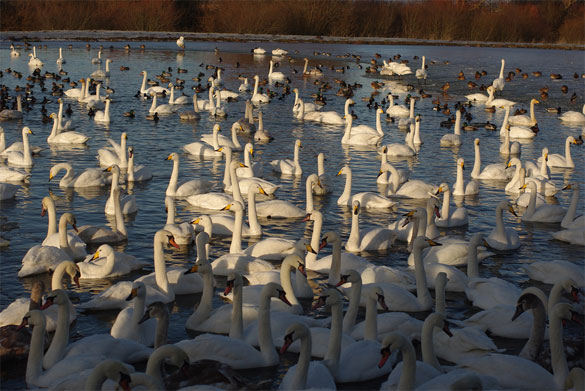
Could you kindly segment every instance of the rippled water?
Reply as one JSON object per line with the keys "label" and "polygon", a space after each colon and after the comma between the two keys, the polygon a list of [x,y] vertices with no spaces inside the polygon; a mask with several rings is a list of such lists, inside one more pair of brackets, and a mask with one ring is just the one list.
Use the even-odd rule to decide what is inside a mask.
{"label": "rippled water", "polygon": [[[49,168],[59,162],[71,161],[77,171],[97,166],[97,150],[106,144],[108,136],[118,141],[122,132],[128,132],[128,144],[134,146],[137,164],[146,164],[154,170],[154,179],[129,189],[137,198],[139,213],[127,222],[128,243],[117,248],[144,260],[152,260],[152,237],[165,223],[164,194],[173,165],[164,158],[202,134],[211,132],[214,120],[205,114],[199,123],[181,122],[177,116],[166,117],[155,123],[145,119],[151,103],[133,97],[143,81],[139,71],[147,70],[150,78],[171,66],[174,76],[186,79],[184,92],[190,96],[195,83],[190,79],[202,71],[204,80],[213,73],[204,64],[220,65],[225,87],[236,92],[240,82],[238,75],[267,77],[270,56],[251,56],[250,49],[260,45],[269,51],[277,47],[288,49],[293,62],[281,61],[280,71],[286,74],[305,100],[317,89],[312,80],[300,77],[304,57],[309,57],[311,65],[322,64],[325,74],[322,80],[334,87],[324,93],[328,103],[324,110],[343,111],[344,98],[336,96],[335,78],[362,84],[355,92],[353,109],[359,118],[353,123],[374,125],[375,114],[362,99],[372,94],[371,82],[382,77],[367,74],[350,58],[336,57],[348,53],[362,56],[361,65],[365,68],[375,52],[386,58],[401,53],[413,70],[421,65],[412,57],[426,55],[429,78],[422,88],[434,98],[418,100],[415,112],[422,115],[421,132],[424,143],[415,159],[396,161],[395,166],[412,170],[411,177],[437,184],[444,182],[454,185],[457,157],[465,158],[468,169],[465,174],[468,181],[474,157],[473,139],[481,138],[482,165],[504,161],[499,155],[499,136],[483,129],[463,134],[463,146],[457,150],[439,147],[439,138],[450,130],[439,126],[446,116],[433,110],[431,101],[438,97],[451,106],[468,94],[467,81],[472,79],[476,70],[486,70],[488,74],[477,82],[488,84],[499,74],[501,57],[506,59],[506,71],[518,68],[530,74],[527,80],[518,76],[504,88],[503,97],[518,102],[527,109],[531,97],[539,98],[538,88],[549,86],[549,97],[535,108],[541,131],[534,141],[522,144],[522,160],[536,160],[546,145],[552,153],[563,153],[566,136],[581,134],[581,129],[566,126],[545,109],[550,106],[580,111],[583,105],[584,79],[573,79],[572,75],[585,69],[583,51],[429,46],[396,46],[288,43],[263,43],[188,42],[188,51],[178,55],[174,42],[144,42],[146,50],[138,50],[140,42],[131,42],[133,50],[125,51],[122,42],[100,42],[106,47],[103,58],[112,58],[110,84],[114,90],[110,126],[97,125],[87,115],[87,108],[71,100],[76,129],[91,137],[87,148],[70,150],[47,147],[46,140],[52,125],[41,123],[40,104],[35,104],[22,121],[2,122],[8,144],[20,139],[20,131],[26,124],[36,133],[29,141],[46,149],[35,159],[31,183],[20,190],[14,200],[1,203],[1,237],[10,240],[10,247],[0,250],[0,309],[17,298],[28,295],[33,282],[38,279],[50,282],[48,275],[20,279],[16,277],[22,258],[30,247],[40,243],[46,235],[47,219],[40,216],[42,198],[50,193],[55,198],[58,213],[73,212],[79,225],[106,223],[103,207],[110,191],[104,189],[99,195],[60,190],[57,181],[47,183]],[[353,169],[353,191],[377,191],[376,178],[380,160],[374,149],[360,149],[341,146],[342,128],[298,121],[291,114],[294,93],[262,107],[265,127],[275,139],[271,144],[255,146],[256,159],[265,162],[265,179],[281,184],[278,196],[303,207],[306,175],[317,171],[317,154],[323,151],[327,155],[326,169],[332,179],[333,194],[316,199],[316,206],[324,215],[323,232],[336,229],[345,240],[349,236],[351,217],[349,210],[336,204],[346,178],[334,174],[346,163]],[[482,275],[500,277],[524,287],[533,283],[518,266],[535,261],[560,259],[583,264],[584,249],[553,240],[550,234],[557,226],[523,224],[519,219],[505,212],[504,222],[518,231],[522,245],[520,250],[487,258],[480,270]],[[477,232],[488,234],[495,225],[495,207],[500,200],[510,198],[504,191],[504,184],[481,183],[480,196],[463,202],[471,215],[467,230],[448,230],[443,233],[466,238]],[[97,68],[89,60],[97,55],[97,42],[89,52],[82,42],[51,42],[36,53],[45,63],[44,71],[57,72],[58,47],[64,47],[65,69],[72,81],[86,77]],[[181,153],[181,178],[206,178],[216,182],[215,190],[220,190],[224,164],[221,160],[196,161]],[[291,157],[295,138],[302,139],[301,164],[305,173],[301,179],[281,178],[269,170],[268,162],[276,158]],[[82,313],[72,327],[72,335],[82,336],[109,331],[117,312]],[[174,342],[188,337],[183,324],[199,300],[199,295],[178,297],[173,305],[169,341]],[[1,42],[0,68],[21,71],[25,77],[18,79],[5,72],[1,82],[11,89],[27,84],[28,57],[10,58],[7,42]],[[264,236],[310,237],[313,224],[294,221],[263,222]],[[571,182],[585,183],[585,146],[571,149],[577,169],[552,172],[552,179],[559,189]],[[363,211],[360,221],[362,228],[386,225],[421,203],[402,200],[392,213]],[[382,265],[406,265],[407,247],[398,243],[390,252],[366,256],[371,262]],[[81,289],[71,288],[74,301],[83,302],[117,281],[116,280],[82,281]],[[286,355],[278,368],[254,373],[257,379],[275,379],[272,386],[277,387],[278,378],[297,357]],[[471,313],[463,295],[449,294],[450,316],[461,318]],[[233,121],[243,116],[247,93],[239,101],[228,105],[229,117],[220,123],[227,134]],[[167,264],[186,265],[195,261],[194,250],[166,251]],[[469,109],[476,122],[502,123],[503,112],[486,113],[481,106]],[[383,122],[384,143],[403,142],[404,134],[394,123]],[[24,388],[24,373],[3,374],[3,388]],[[47,95],[49,113],[58,111],[57,98],[44,94],[37,84],[32,91],[39,102]],[[186,222],[198,214],[180,200],[177,204],[177,217]],[[213,241],[212,259],[229,251],[229,240]],[[568,207],[572,193],[561,191],[550,201]],[[399,81],[419,87],[412,74]],[[513,352],[520,344],[497,340]],[[136,119],[124,118],[121,113],[134,108]],[[564,78],[555,82],[548,78],[549,73],[561,73]],[[371,382],[351,387],[374,388],[380,383]],[[451,86],[447,95],[442,95],[441,86],[448,81]],[[344,74],[331,71],[332,67],[347,67]],[[313,273],[315,287],[325,281]],[[466,81],[456,80],[459,71],[465,72]],[[122,278],[133,279],[153,268]],[[534,78],[531,71],[542,71],[543,77]],[[188,73],[176,74],[177,67],[186,68]],[[569,86],[568,94],[561,93],[562,84]],[[569,102],[574,91],[578,96],[576,102]],[[580,199],[579,211],[583,212],[585,203]],[[130,70],[122,73],[119,66],[128,66]],[[45,83],[48,91],[52,82],[49,78]],[[304,303],[310,314],[310,303]],[[378,103],[384,94],[376,96]]]}

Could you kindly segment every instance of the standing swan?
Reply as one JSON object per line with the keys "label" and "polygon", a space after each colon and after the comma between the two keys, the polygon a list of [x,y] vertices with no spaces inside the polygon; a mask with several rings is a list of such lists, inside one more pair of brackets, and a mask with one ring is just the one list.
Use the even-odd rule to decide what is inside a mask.
{"label": "standing swan", "polygon": [[501,59],[501,67],[499,75],[499,77],[492,82],[492,85],[495,91],[502,91],[505,85],[504,75],[505,61],[504,59]]}

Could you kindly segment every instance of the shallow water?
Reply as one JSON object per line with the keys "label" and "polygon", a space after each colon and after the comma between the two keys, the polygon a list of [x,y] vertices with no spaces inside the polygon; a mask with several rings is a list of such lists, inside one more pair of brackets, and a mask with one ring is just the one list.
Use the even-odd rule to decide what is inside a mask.
{"label": "shallow water", "polygon": [[[172,152],[210,132],[215,121],[204,113],[199,123],[181,122],[177,116],[164,117],[157,123],[145,120],[151,102],[134,98],[142,80],[140,71],[147,70],[150,78],[168,68],[187,68],[188,73],[172,75],[186,80],[184,93],[190,96],[195,83],[190,79],[202,71],[204,81],[213,73],[204,64],[220,65],[225,88],[236,92],[241,82],[237,75],[266,77],[271,56],[252,56],[249,50],[260,45],[269,51],[277,47],[286,48],[294,62],[282,61],[278,70],[286,74],[305,100],[317,89],[312,79],[302,79],[302,57],[309,57],[311,66],[322,63],[325,75],[322,79],[333,87],[324,93],[328,103],[323,110],[343,111],[344,98],[334,95],[338,88],[333,78],[343,78],[348,84],[359,83],[364,87],[355,91],[353,109],[359,118],[353,123],[375,126],[375,114],[362,99],[371,95],[370,82],[384,78],[411,84],[433,95],[433,99],[423,99],[417,102],[415,112],[422,115],[421,132],[424,143],[416,158],[392,162],[398,168],[410,168],[412,178],[438,184],[445,181],[454,187],[457,157],[465,158],[467,181],[474,161],[473,139],[481,138],[482,165],[504,161],[498,153],[500,140],[496,133],[481,129],[463,134],[463,146],[457,150],[439,147],[440,136],[452,130],[438,126],[447,116],[432,110],[432,100],[437,97],[451,106],[471,92],[466,86],[476,70],[486,70],[488,75],[476,82],[488,85],[499,74],[500,58],[506,58],[506,72],[518,68],[529,74],[528,80],[517,77],[504,88],[503,97],[517,102],[526,109],[531,98],[539,98],[538,88],[550,86],[549,99],[534,107],[541,131],[533,141],[522,144],[522,160],[536,160],[545,146],[553,153],[564,153],[564,141],[567,136],[581,134],[581,128],[565,126],[545,108],[552,107],[580,111],[584,102],[584,78],[573,79],[572,75],[585,69],[583,51],[429,46],[402,46],[287,43],[188,42],[186,53],[177,53],[174,42],[131,42],[132,49],[125,52],[123,42],[101,42],[105,47],[103,58],[112,58],[110,84],[114,90],[110,126],[97,125],[88,116],[86,106],[70,101],[77,130],[91,137],[88,147],[74,150],[49,148],[45,140],[53,125],[41,123],[40,104],[36,104],[22,121],[3,122],[8,145],[19,139],[22,126],[28,126],[37,134],[30,138],[31,144],[43,146],[45,150],[35,159],[31,183],[20,190],[14,200],[1,203],[1,236],[10,241],[10,247],[0,250],[0,309],[17,298],[28,295],[33,282],[39,278],[50,284],[49,275],[20,279],[16,277],[22,258],[30,247],[41,243],[46,233],[47,219],[40,216],[41,199],[49,193],[55,197],[58,213],[74,212],[79,225],[107,223],[102,209],[110,191],[105,189],[97,195],[61,190],[56,181],[47,182],[49,168],[58,162],[71,161],[78,172],[88,167],[96,167],[97,150],[106,144],[108,136],[119,142],[121,132],[128,132],[128,145],[134,145],[137,164],[146,164],[154,170],[154,179],[129,189],[137,198],[139,212],[127,221],[128,243],[117,248],[145,260],[152,260],[152,237],[165,223],[164,194],[173,164],[164,159]],[[345,240],[349,235],[351,220],[349,208],[340,207],[335,203],[343,188],[345,177],[335,175],[343,165],[349,164],[353,172],[353,192],[377,190],[376,179],[380,160],[374,149],[361,149],[341,146],[342,128],[298,121],[291,114],[294,93],[262,107],[265,127],[275,139],[271,144],[255,146],[256,159],[264,162],[264,178],[282,185],[276,195],[300,206],[304,205],[306,176],[316,171],[317,154],[323,151],[327,155],[326,169],[332,180],[333,194],[316,198],[316,206],[324,215],[323,233],[335,229]],[[519,266],[530,262],[556,259],[584,263],[584,249],[553,240],[550,234],[557,226],[523,224],[519,218],[504,212],[504,222],[518,231],[522,245],[518,251],[490,256],[479,269],[483,276],[498,276],[523,287],[534,284],[547,289],[551,287],[531,281]],[[445,230],[444,234],[467,238],[477,232],[488,234],[495,225],[495,207],[501,199],[515,199],[504,192],[505,184],[481,182],[480,196],[462,201],[468,209],[471,219],[467,229]],[[37,49],[37,56],[45,62],[44,71],[55,72],[59,46],[64,48],[65,69],[72,81],[86,77],[97,68],[89,61],[97,55],[97,42],[87,51],[83,42],[51,42],[46,49]],[[419,85],[412,74],[401,79],[366,74],[351,58],[337,57],[347,53],[363,56],[361,64],[364,69],[376,52],[387,58],[400,53],[413,70],[421,65],[413,56],[427,56],[428,82]],[[214,180],[216,192],[220,190],[224,164],[221,160],[196,161],[181,152],[181,178],[202,178]],[[179,296],[172,307],[169,343],[188,338],[183,324],[199,300],[199,295]],[[81,313],[71,331],[75,337],[108,332],[117,312]],[[282,177],[269,171],[268,161],[291,156],[295,138],[302,139],[301,164],[305,173],[301,179]],[[571,150],[577,169],[552,171],[551,178],[559,189],[574,181],[585,187],[585,146],[573,146]],[[292,221],[262,221],[265,236],[280,236],[293,239],[311,236],[312,224]],[[1,42],[0,68],[21,71],[25,77],[18,79],[5,72],[1,81],[11,89],[26,84],[28,57],[24,54],[15,59],[10,58],[7,42]],[[402,200],[391,213],[363,211],[360,222],[362,228],[386,225],[414,207],[425,203]],[[82,303],[120,279],[97,280],[82,280],[80,289],[70,288],[73,299]],[[365,254],[374,264],[405,266],[408,253],[405,244],[398,243],[385,254]],[[473,312],[464,295],[447,295],[450,317],[461,318]],[[286,355],[278,368],[254,373],[254,379],[274,379],[270,387],[276,387],[295,355]],[[228,104],[228,119],[220,121],[223,133],[228,135],[232,122],[243,116],[247,94],[242,94],[239,102]],[[167,264],[188,265],[195,260],[194,249],[166,251]],[[488,121],[501,125],[504,112],[486,113],[481,106],[470,109],[476,123]],[[395,124],[383,122],[384,143],[403,142],[404,134]],[[2,375],[3,388],[21,388],[25,386],[23,373]],[[185,222],[198,215],[186,202],[177,201],[177,217]],[[35,86],[33,92],[39,102],[46,96],[51,102],[45,105],[49,114],[58,110],[56,99]],[[211,260],[229,251],[229,240],[213,241]],[[560,191],[549,201],[568,207],[572,192]],[[521,343],[495,340],[513,353]],[[311,273],[316,286],[325,284],[327,278]],[[378,382],[367,382],[350,388],[377,388]],[[133,279],[153,269],[147,268],[121,279]],[[136,119],[124,118],[121,113],[134,108]],[[448,81],[451,86],[446,97],[442,95],[441,86]],[[553,81],[547,76],[551,73],[561,73],[564,79]],[[347,67],[344,74],[331,71],[331,67]],[[542,70],[543,77],[534,78],[531,71]],[[457,80],[458,71],[464,71],[467,80]],[[562,84],[568,85],[569,94],[560,93]],[[579,95],[575,103],[568,99],[574,91]],[[583,213],[585,202],[581,198],[578,212]],[[126,73],[119,70],[121,65],[131,67]],[[53,81],[48,79],[45,83],[48,92]],[[225,281],[219,278],[217,292]],[[137,49],[141,43],[146,44],[146,50]],[[407,93],[399,93],[401,104]],[[213,304],[219,306],[222,302],[218,297]],[[310,315],[310,303],[304,303]],[[379,102],[385,94],[374,97]],[[577,336],[583,332],[571,329]]]}

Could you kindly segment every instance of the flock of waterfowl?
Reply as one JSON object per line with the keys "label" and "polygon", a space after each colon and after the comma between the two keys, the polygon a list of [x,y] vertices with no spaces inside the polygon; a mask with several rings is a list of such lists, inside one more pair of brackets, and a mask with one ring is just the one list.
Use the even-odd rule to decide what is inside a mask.
{"label": "flock of waterfowl", "polygon": [[[20,387],[58,389],[163,389],[316,388],[449,389],[584,389],[583,328],[570,327],[576,357],[566,357],[563,325],[568,321],[581,322],[583,310],[585,219],[579,215],[585,110],[568,110],[584,97],[566,98],[563,107],[546,110],[555,117],[555,130],[542,126],[534,107],[545,99],[516,102],[506,99],[507,92],[530,76],[518,68],[505,75],[505,60],[493,82],[486,71],[475,71],[486,93],[448,95],[465,74],[440,76],[441,63],[422,56],[422,66],[413,73],[409,62],[399,55],[381,61],[382,56],[337,55],[337,63],[308,67],[331,53],[313,53],[313,59],[281,49],[252,48],[252,64],[226,65],[231,55],[216,48],[204,63],[182,67],[190,44],[181,36],[173,50],[164,49],[155,61],[165,69],[152,80],[146,70],[130,76],[128,65],[110,71],[112,49],[100,47],[96,56],[75,65],[90,76],[75,80],[67,72],[67,52],[60,47],[56,73],[41,57],[50,49],[32,45],[10,48],[11,67],[1,72],[0,120],[7,121],[0,130],[0,206],[6,226],[33,189],[49,222],[45,240],[26,243],[26,253],[17,260],[6,255],[24,237],[2,234],[3,281],[21,278],[28,282],[30,297],[16,297],[3,287],[0,338],[3,365],[27,366]],[[98,206],[112,224],[84,224],[77,198],[58,219],[64,200],[37,187],[48,179],[64,192],[110,188],[105,204]],[[508,211],[535,232],[544,229],[557,253],[532,257],[537,261],[499,270],[492,257],[510,258],[531,240],[503,216]],[[141,188],[144,200],[164,197],[166,224],[147,218],[149,247],[137,257],[122,251],[132,240],[133,220],[164,207],[141,210]],[[416,174],[433,169],[412,164],[432,144],[452,155],[451,173],[429,176]],[[71,336],[76,323],[105,311],[115,312],[109,333]],[[171,129],[188,125],[206,134],[172,133],[176,140],[145,142],[150,124]],[[171,334],[179,296],[197,297],[195,310],[183,311],[181,330],[191,333],[178,340]],[[542,137],[541,132],[557,132],[536,161],[521,156]],[[479,197],[488,192],[490,230],[477,229]],[[106,289],[94,289],[81,300],[70,295],[81,285],[110,279]],[[87,129],[93,127],[109,136],[114,126],[121,132],[104,146],[96,144]],[[446,119],[433,124],[433,132],[422,126],[431,108]],[[459,148],[474,150],[473,168],[468,177],[463,156]],[[503,124],[477,120],[493,111],[504,112]],[[193,174],[215,167],[213,174],[179,175],[184,160]],[[561,205],[554,195],[571,191],[570,205]],[[36,127],[53,125],[44,145]],[[96,156],[94,167],[80,164],[82,154]],[[181,262],[168,267],[169,251],[178,251]],[[244,369],[272,368],[269,376],[254,375]],[[52,157],[40,171],[35,162],[48,152]],[[51,289],[33,276],[52,274]],[[502,162],[482,165],[482,152],[491,159],[499,155]],[[19,71],[19,57],[29,56],[27,71]],[[282,372],[277,369],[291,357],[297,363]],[[514,340],[507,352],[498,338]],[[511,111],[528,104],[529,115]],[[134,51],[128,45],[121,50],[130,59]],[[434,95],[432,105],[416,108]],[[372,78],[371,89],[359,83]],[[309,163],[306,148],[316,153]],[[84,203],[95,210],[95,198]],[[493,149],[483,152],[484,139]],[[184,74],[194,75],[190,81],[179,78]],[[573,91],[564,84],[561,95]],[[304,234],[294,227],[308,225]],[[575,85],[584,76],[574,73]],[[218,305],[217,295],[229,304]],[[19,271],[7,277],[5,269]],[[143,44],[138,55],[149,52]]]}

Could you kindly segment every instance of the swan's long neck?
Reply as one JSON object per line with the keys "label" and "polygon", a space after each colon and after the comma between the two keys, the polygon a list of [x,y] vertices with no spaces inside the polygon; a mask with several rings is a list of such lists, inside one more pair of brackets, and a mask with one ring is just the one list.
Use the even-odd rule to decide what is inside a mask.
{"label": "swan's long neck", "polygon": [[154,252],[153,250],[154,257],[155,279],[157,285],[160,291],[164,293],[167,296],[174,296],[174,293],[170,289],[166,271],[166,266],[164,258],[163,244],[163,240],[154,240]]}
{"label": "swan's long neck", "polygon": [[303,170],[302,169],[299,162],[299,153],[300,145],[299,143],[295,143],[293,160],[295,167],[295,172],[299,172]]}
{"label": "swan's long neck", "polygon": [[[425,321],[423,325],[421,337],[421,345],[423,361],[437,369],[438,371],[443,372],[437,359],[434,347],[433,341],[433,337],[434,331],[436,326],[434,322],[430,321]],[[403,369],[404,372],[404,366]]]}
{"label": "swan's long neck", "polygon": [[30,343],[30,348],[27,363],[25,379],[28,386],[34,385],[35,381],[42,375],[42,357],[44,350],[44,346],[46,323],[44,316],[43,315],[42,321],[34,326]]}
{"label": "swan's long neck", "polygon": [[360,302],[362,287],[362,283],[361,278],[357,281],[352,283],[350,297],[350,302],[347,310],[345,315],[343,319],[343,332],[349,334],[355,325]]}
{"label": "swan's long neck", "polygon": [[106,99],[104,113],[104,121],[109,121],[110,119],[109,111],[110,109],[110,99]]}
{"label": "swan's long neck", "polygon": [[415,121],[415,129],[413,137],[413,140],[414,144],[422,144],[422,140],[420,134],[420,119],[419,119]]}
{"label": "swan's long neck", "polygon": [[299,111],[297,115],[297,118],[302,120],[303,119],[304,119],[305,110],[304,101],[301,99],[299,99],[300,105]]}
{"label": "swan's long neck", "polygon": [[0,152],[3,152],[6,148],[6,143],[5,134],[3,130],[4,129],[0,130]]}
{"label": "swan's long neck", "polygon": [[330,269],[329,273],[328,284],[334,286],[339,279],[340,274],[341,270],[341,246],[342,248],[341,240],[337,239],[339,240],[334,241],[332,247],[333,247],[332,252],[332,260]]}
{"label": "swan's long neck", "polygon": [[171,85],[170,91],[170,95],[169,102],[170,104],[174,104],[175,99],[174,96],[174,85]]}
{"label": "swan's long neck", "polygon": [[52,129],[50,134],[48,138],[47,137],[47,141],[51,140],[58,135],[59,120],[58,118],[54,118],[54,121]]}
{"label": "swan's long neck", "polygon": [[197,100],[197,95],[195,92],[193,95],[192,101],[193,99],[193,109],[195,113],[198,113],[199,111]]}
{"label": "swan's long neck", "polygon": [[230,248],[230,254],[238,254],[242,252],[241,246],[242,232],[243,215],[243,211],[238,208],[235,212],[235,216],[233,233]]}
{"label": "swan's long neck", "polygon": [[256,186],[250,186],[248,190],[248,221],[251,234],[259,236],[263,235],[262,234],[262,228],[258,220],[256,208],[256,202],[255,198],[256,192]]}
{"label": "swan's long neck", "polygon": [[501,67],[499,75],[500,80],[501,79],[503,79],[505,63],[506,62],[502,59],[501,63]]}
{"label": "swan's long neck", "polygon": [[67,231],[67,221],[62,216],[59,222],[59,247],[68,254],[72,259],[73,257],[72,251],[71,249],[68,242]]}
{"label": "swan's long neck", "polygon": [[[398,189],[400,186],[400,181],[399,174],[395,167],[393,165],[389,164],[390,177],[388,179],[391,185],[391,189],[390,187],[389,192],[391,194],[395,194]],[[387,160],[387,157],[383,157],[383,159],[386,158]],[[386,154],[383,155],[386,156]]]}
{"label": "swan's long neck", "polygon": [[176,194],[177,185],[179,173],[179,159],[177,156],[173,161],[173,168],[172,172],[166,192],[166,195],[173,196]]}
{"label": "swan's long neck", "polygon": [[533,124],[531,125],[536,124],[536,120],[534,110],[535,101],[531,101],[530,108],[530,123]]}
{"label": "swan's long neck", "polygon": [[23,132],[23,153],[24,163],[29,166],[33,165],[32,164],[32,156],[29,142],[28,133]]}
{"label": "swan's long neck", "polygon": [[304,76],[307,72],[308,65],[308,61],[306,58],[305,61],[303,70],[303,74]]}
{"label": "swan's long neck", "polygon": [[366,305],[365,327],[364,334],[364,340],[377,341],[377,306],[377,300],[371,297],[368,297]]}
{"label": "swan's long neck", "polygon": [[63,108],[64,104],[63,101],[60,101],[59,104],[59,108],[58,115],[57,120],[58,118],[57,127],[59,129],[63,129],[62,121],[63,115]]}
{"label": "swan's long neck", "polygon": [[[571,224],[572,224],[575,219],[578,204],[579,194],[579,187],[575,186],[573,190],[573,193],[570,205],[565,216],[562,221],[561,224],[562,227],[566,227]],[[50,220],[50,216],[49,214],[49,218]]]}
{"label": "swan's long neck", "polygon": [[319,153],[318,158],[318,170],[317,175],[320,177],[324,175],[325,175],[325,170],[324,163],[325,157],[323,153]]}
{"label": "swan's long neck", "polygon": [[111,170],[112,174],[112,180],[110,192],[110,198],[113,203],[114,198],[114,194],[117,189],[119,189],[119,181],[120,173],[119,169],[114,168]]}
{"label": "swan's long neck", "polygon": [[296,369],[294,375],[294,377],[290,385],[290,390],[298,390],[305,389],[307,381],[308,374],[311,356],[312,346],[312,337],[310,331],[301,337],[301,346],[300,353]]}
{"label": "swan's long neck", "polygon": [[174,199],[172,197],[168,197],[167,200],[167,217],[166,224],[171,224],[171,225],[175,223],[175,217],[176,211]]}
{"label": "swan's long neck", "polygon": [[225,166],[223,182],[224,186],[224,189],[228,188],[232,186],[231,175],[231,171],[230,167],[231,165],[232,157],[231,153],[226,153],[225,156]]}
{"label": "swan's long neck", "polygon": [[427,225],[426,227],[425,234],[426,236],[433,237],[438,236],[438,229],[435,224],[435,207],[434,203],[429,203],[428,201],[426,206],[427,218],[427,222],[426,220]]}
{"label": "swan's long neck", "polygon": [[154,113],[157,105],[157,99],[156,94],[154,94],[152,100],[151,106],[149,110],[151,114]]}
{"label": "swan's long neck", "polygon": [[534,214],[536,207],[536,199],[538,191],[535,185],[533,186],[534,182],[530,182],[531,186],[530,184],[531,189],[529,201],[525,214],[526,217],[531,216]]}
{"label": "swan's long neck", "polygon": [[474,165],[471,174],[472,178],[480,175],[481,169],[481,157],[479,144],[475,144],[475,154]]}
{"label": "swan's long neck", "polygon": [[292,306],[300,306],[299,302],[295,295],[292,284],[291,279],[291,269],[296,270],[295,266],[288,262],[281,265],[280,272],[280,282],[285,292],[287,298]]}
{"label": "swan's long neck", "polygon": [[270,64],[268,76],[270,77],[273,72],[273,63],[274,62],[270,61]]}
{"label": "swan's long neck", "polygon": [[143,78],[140,90],[141,93],[145,93],[146,89],[147,73],[145,72],[143,72]]}
{"label": "swan's long neck", "polygon": [[69,339],[69,299],[66,303],[58,305],[57,324],[56,330],[50,345],[43,359],[43,367],[47,370],[49,369],[59,362],[65,355],[65,354]]}
{"label": "swan's long neck", "polygon": [[415,100],[411,98],[410,101],[410,108],[409,117],[410,119],[414,119],[414,110]]}
{"label": "swan's long neck", "polygon": [[346,125],[343,137],[342,138],[342,144],[348,142],[351,136],[351,130],[353,121],[353,117],[351,115],[347,115],[349,116],[346,116]]}
{"label": "swan's long neck", "polygon": [[510,150],[510,140],[509,131],[505,129],[504,129],[503,133],[504,135],[504,139],[503,146],[507,154],[509,155],[511,151]]}
{"label": "swan's long neck", "polygon": [[219,142],[219,129],[218,127],[214,127],[212,134],[212,143],[213,149],[217,151],[220,147]]}
{"label": "swan's long neck", "polygon": [[[236,173],[236,167],[233,167],[233,166],[230,161],[230,168],[229,166],[230,174],[230,180],[232,189],[232,193],[234,200],[238,201],[244,205],[244,201],[241,192],[239,185],[239,180]],[[227,163],[227,158],[226,160],[226,165]]]}
{"label": "swan's long neck", "polygon": [[155,333],[154,348],[155,349],[166,344],[167,340],[169,321],[169,317],[168,312],[163,312],[157,316],[157,325]]}
{"label": "swan's long neck", "polygon": [[445,192],[444,190],[444,195],[443,202],[441,210],[441,216],[442,218],[447,220],[448,222],[450,219],[450,190],[446,190]]}
{"label": "swan's long neck", "polygon": [[254,79],[255,81],[254,88],[252,96],[255,96],[258,92],[259,78],[255,77]]}
{"label": "swan's long neck", "polygon": [[295,99],[293,104],[293,108],[295,108],[299,101],[299,97],[298,90],[294,89],[296,90],[293,91],[295,95]]}
{"label": "swan's long neck", "polygon": [[328,350],[324,358],[324,363],[330,370],[332,374],[337,373],[337,370],[341,352],[341,345],[343,321],[343,310],[341,302],[338,302],[331,306],[331,326],[328,344]]}
{"label": "swan's long neck", "polygon": [[536,306],[532,308],[533,318],[532,326],[529,338],[519,355],[521,357],[534,361],[540,352],[545,338],[546,324],[546,312],[544,303],[540,300],[537,299]]}
{"label": "swan's long neck", "polygon": [[424,265],[422,258],[422,249],[415,247],[413,250],[413,254],[415,269],[415,274],[417,293],[417,297],[418,301],[421,306],[432,306],[432,299],[428,290]]}
{"label": "swan's long neck", "polygon": [[125,225],[124,219],[121,206],[121,202],[120,197],[114,197],[115,224],[115,231],[117,232],[124,237],[127,237],[127,231]]}
{"label": "swan's long neck", "polygon": [[134,174],[134,154],[132,153],[128,158],[127,178],[127,181],[130,182],[134,182],[135,177]]}
{"label": "swan's long neck", "polygon": [[346,117],[346,118],[350,115],[349,108],[350,104],[350,100],[348,99],[347,99],[344,105],[344,114]]}
{"label": "swan's long neck", "polygon": [[454,134],[457,135],[461,135],[461,112],[458,110],[457,109],[456,116],[456,120],[454,128]]}
{"label": "swan's long neck", "polygon": [[565,143],[565,155],[566,165],[569,166],[574,166],[573,160],[572,159],[570,147],[571,143],[568,138]]}
{"label": "swan's long neck", "polygon": [[425,68],[425,56],[422,57],[422,61],[421,70],[423,70],[424,72]]}
{"label": "swan's long neck", "polygon": [[351,229],[349,237],[346,246],[353,248],[358,248],[360,247],[361,237],[359,227],[359,214],[355,212],[352,209],[352,218]]}
{"label": "swan's long neck", "polygon": [[505,229],[503,219],[503,207],[498,205],[497,209],[496,210],[496,231],[497,235],[501,238],[505,236]]}
{"label": "swan's long neck", "polygon": [[[313,229],[311,241],[311,245],[313,249],[319,248],[321,232],[322,228],[323,220],[322,214],[318,211],[314,210],[312,213]],[[316,261],[318,255],[311,252],[308,252],[305,258],[305,262],[308,263]]]}
{"label": "swan's long neck", "polygon": [[[477,253],[477,245],[470,241],[468,249],[467,269],[467,273],[468,279],[473,279],[479,277],[479,273]],[[500,212],[500,216],[502,214],[499,208],[496,213]]]}
{"label": "swan's long neck", "polygon": [[414,348],[411,343],[404,343],[401,347],[401,351],[403,363],[402,372],[397,390],[413,390],[415,385],[416,365],[416,354]]}
{"label": "swan's long neck", "polygon": [[562,336],[562,320],[553,312],[549,316],[549,337],[551,353],[551,362],[555,381],[559,389],[563,387],[567,378],[569,373]]}
{"label": "swan's long neck", "polygon": [[61,289],[65,289],[62,282],[64,276],[66,271],[67,263],[66,263],[61,262],[55,269],[52,276],[51,281],[51,290]]}
{"label": "swan's long neck", "polygon": [[346,180],[344,190],[338,201],[339,204],[341,202],[348,205],[350,202],[352,186],[352,174],[351,170],[347,169],[346,170]]}
{"label": "swan's long neck", "polygon": [[121,138],[119,154],[119,158],[120,162],[119,167],[120,169],[124,169],[127,168],[127,137],[122,136]]}
{"label": "swan's long neck", "polygon": [[380,110],[376,110],[376,130],[379,136],[383,137],[384,135],[382,128],[381,121],[381,112]]}
{"label": "swan's long neck", "polygon": [[205,273],[201,273],[203,281],[203,292],[199,303],[195,311],[196,315],[198,319],[204,320],[208,319],[211,313],[212,309],[212,302],[214,293],[213,282],[213,273],[210,271]]}
{"label": "swan's long neck", "polygon": [[236,123],[235,122],[232,126],[231,131],[231,135],[232,141],[235,147],[241,149],[241,145],[237,136],[237,130],[239,125]]}
{"label": "swan's long neck", "polygon": [[52,198],[48,199],[47,199],[46,203],[48,218],[48,224],[47,239],[52,235],[56,233],[57,233],[57,221],[55,204]]}
{"label": "swan's long neck", "polygon": [[463,171],[463,167],[459,164],[457,164],[457,171],[455,187],[455,194],[464,194],[465,191],[464,186]]}
{"label": "swan's long neck", "polygon": [[505,109],[505,114],[504,119],[502,125],[500,129],[500,136],[504,136],[504,134],[507,130],[508,121],[509,121],[510,110],[510,106],[506,106]]}
{"label": "swan's long neck", "polygon": [[543,152],[540,167],[539,175],[540,175],[548,179],[549,178],[548,167],[547,162],[545,158],[545,152],[543,149]]}
{"label": "swan's long neck", "polygon": [[243,304],[242,291],[242,284],[234,284],[233,290],[232,307],[231,321],[229,335],[230,338],[243,339],[243,319],[242,308]]}
{"label": "swan's long neck", "polygon": [[312,186],[315,182],[315,178],[311,175],[307,178],[306,183],[306,213],[311,213],[314,209],[312,190]]}
{"label": "swan's long neck", "polygon": [[278,362],[278,356],[275,349],[272,336],[270,317],[270,305],[271,297],[265,294],[261,296],[258,317],[258,338],[260,350],[265,362]]}

